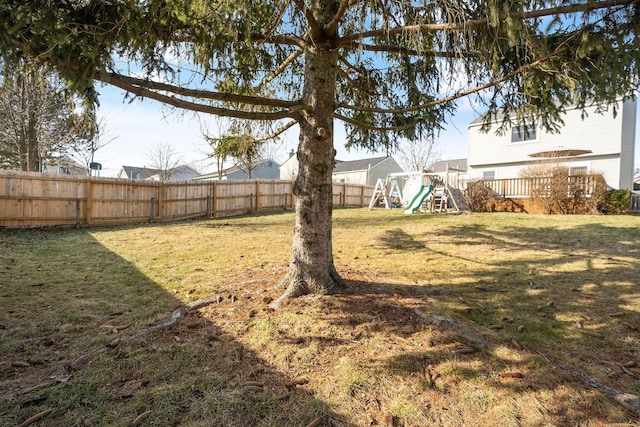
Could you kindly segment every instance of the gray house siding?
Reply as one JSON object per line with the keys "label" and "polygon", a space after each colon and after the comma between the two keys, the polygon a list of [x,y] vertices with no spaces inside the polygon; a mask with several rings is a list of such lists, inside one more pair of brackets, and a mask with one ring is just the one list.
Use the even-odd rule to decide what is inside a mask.
{"label": "gray house siding", "polygon": [[[256,165],[251,171],[251,179],[280,179],[280,169],[278,163],[272,160],[266,160]],[[248,174],[245,170],[238,167],[230,168],[225,174],[227,180],[243,180],[248,179]]]}
{"label": "gray house siding", "polygon": [[392,173],[403,172],[403,170],[392,157],[376,157],[378,158],[363,159],[352,161],[348,161],[337,163],[333,173],[333,178],[334,182],[341,182],[358,185],[367,185],[371,186],[375,185],[377,179],[382,179],[386,178],[387,174]]}

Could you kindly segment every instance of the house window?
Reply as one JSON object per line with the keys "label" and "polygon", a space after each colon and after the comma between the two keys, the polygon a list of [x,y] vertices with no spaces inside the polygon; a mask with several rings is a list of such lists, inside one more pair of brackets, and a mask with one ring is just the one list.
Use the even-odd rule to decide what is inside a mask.
{"label": "house window", "polygon": [[487,180],[496,178],[496,171],[494,170],[485,170],[487,171],[483,171],[483,179]]}
{"label": "house window", "polygon": [[530,124],[525,124],[512,127],[511,132],[511,143],[528,142],[537,140],[537,132],[536,123],[534,122]]}

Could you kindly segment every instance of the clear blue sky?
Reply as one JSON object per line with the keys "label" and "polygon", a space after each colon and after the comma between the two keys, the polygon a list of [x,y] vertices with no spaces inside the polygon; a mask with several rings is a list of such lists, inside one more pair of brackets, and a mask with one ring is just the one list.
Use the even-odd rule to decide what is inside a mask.
{"label": "clear blue sky", "polygon": [[[105,140],[114,140],[97,152],[94,160],[103,164],[102,176],[114,176],[122,165],[135,166],[144,166],[149,164],[146,153],[157,143],[168,143],[181,153],[182,159],[185,163],[195,162],[197,168],[204,169],[209,162],[206,159],[209,147],[203,139],[200,128],[209,126],[209,131],[215,135],[217,129],[214,118],[204,115],[196,116],[192,113],[178,111],[168,112],[157,101],[137,99],[132,102],[124,101],[124,92],[116,88],[105,86],[100,88],[100,113],[105,125]],[[444,160],[467,157],[467,125],[479,115],[464,101],[458,111],[438,138],[436,149]],[[335,142],[338,160],[352,160],[385,154],[357,151],[347,152],[344,146],[344,132],[337,128]],[[284,160],[289,150],[297,148],[297,126],[286,133],[282,139],[280,154]],[[636,167],[640,167],[640,124],[636,128],[636,144],[635,161]]]}

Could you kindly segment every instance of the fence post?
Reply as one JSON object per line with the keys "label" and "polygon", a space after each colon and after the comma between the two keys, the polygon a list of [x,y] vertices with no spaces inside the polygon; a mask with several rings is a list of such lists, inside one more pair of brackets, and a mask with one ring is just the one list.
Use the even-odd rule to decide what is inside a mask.
{"label": "fence post", "polygon": [[155,212],[155,198],[152,197],[150,200],[150,223],[152,223],[154,222]]}
{"label": "fence post", "polygon": [[346,207],[346,201],[347,189],[347,185],[345,182],[343,185],[343,196],[342,207]]}
{"label": "fence post", "polygon": [[91,177],[88,177],[86,183],[85,191],[86,193],[86,203],[85,210],[86,224],[89,225],[91,224],[92,208],[92,184]]}
{"label": "fence post", "polygon": [[165,185],[164,183],[160,183],[157,187],[158,203],[158,217],[161,221],[164,215]]}
{"label": "fence post", "polygon": [[76,228],[79,228],[80,226],[80,199],[76,199],[75,202],[75,207],[76,213],[75,211],[76,219]]}
{"label": "fence post", "polygon": [[207,195],[206,200],[206,216],[208,219],[211,215],[211,195]]}
{"label": "fence post", "polygon": [[260,184],[259,180],[256,180],[255,183],[255,192],[256,190],[255,199],[255,210],[256,212],[259,211],[260,205]]}
{"label": "fence post", "polygon": [[251,213],[253,209],[253,198],[254,194],[252,193],[250,193],[249,200],[249,213]]}
{"label": "fence post", "polygon": [[216,182],[213,182],[212,187],[212,215],[213,217],[217,217],[217,186]]}
{"label": "fence post", "polygon": [[293,209],[295,205],[295,200],[294,187],[294,183],[295,182],[291,181],[291,191],[290,196],[291,194],[290,204],[290,208]]}

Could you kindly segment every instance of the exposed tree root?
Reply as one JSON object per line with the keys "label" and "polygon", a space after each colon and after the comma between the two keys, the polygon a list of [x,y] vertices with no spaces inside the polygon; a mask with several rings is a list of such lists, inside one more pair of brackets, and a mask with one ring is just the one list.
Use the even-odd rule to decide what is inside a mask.
{"label": "exposed tree root", "polygon": [[[635,395],[617,390],[602,384],[593,378],[563,364],[556,363],[549,361],[556,368],[570,375],[576,380],[595,389],[601,393],[612,399],[636,416],[640,416],[640,396]],[[488,349],[492,349],[496,347],[497,343],[487,339],[461,325],[453,319],[428,313],[418,308],[413,311],[420,317],[433,325],[440,326],[445,326],[452,329],[467,340]]]}
{"label": "exposed tree root", "polygon": [[290,269],[283,279],[279,283],[278,287],[285,289],[284,293],[270,304],[269,308],[276,310],[280,308],[284,302],[288,299],[312,294],[317,295],[327,295],[338,294],[346,290],[350,289],[350,285],[341,277],[333,265],[331,265],[328,274],[317,276],[298,269]]}
{"label": "exposed tree root", "polygon": [[[269,304],[269,308],[276,310],[280,308],[287,299],[300,297],[300,296],[313,294],[316,295],[331,295],[340,293],[345,290],[349,289],[349,285],[342,279],[336,275],[336,277],[330,276],[331,285],[325,288],[321,288],[317,286],[310,287],[307,282],[303,280],[297,279],[293,282],[290,282],[283,294],[271,303]],[[286,279],[282,281],[286,283]]]}

